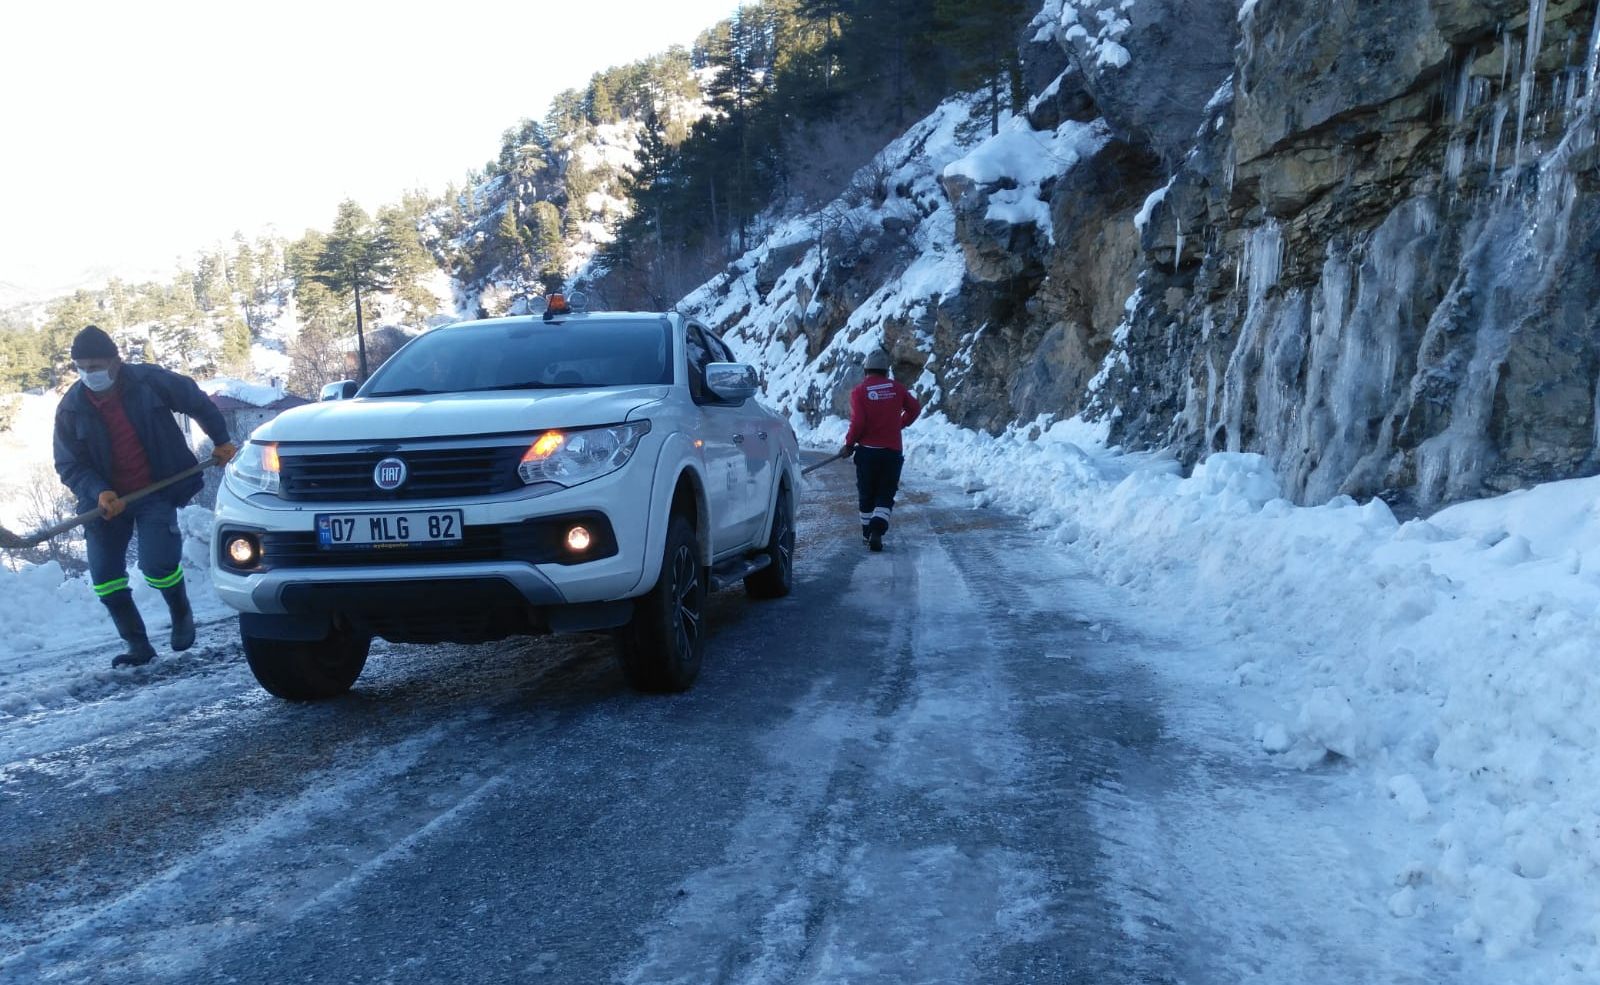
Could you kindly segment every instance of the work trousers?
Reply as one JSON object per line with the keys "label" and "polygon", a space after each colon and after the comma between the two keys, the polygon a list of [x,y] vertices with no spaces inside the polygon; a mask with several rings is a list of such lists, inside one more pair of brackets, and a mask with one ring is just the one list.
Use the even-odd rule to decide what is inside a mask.
{"label": "work trousers", "polygon": [[152,587],[165,591],[182,583],[182,540],[174,503],[159,496],[153,496],[129,505],[123,513],[110,520],[98,519],[90,521],[85,528],[87,557],[91,579],[96,595],[110,606],[120,592],[128,592],[127,549],[136,533],[138,538],[138,564],[145,579]]}
{"label": "work trousers", "polygon": [[856,465],[859,511],[864,533],[875,527],[882,533],[887,531],[905,457],[899,450],[858,446],[853,456]]}

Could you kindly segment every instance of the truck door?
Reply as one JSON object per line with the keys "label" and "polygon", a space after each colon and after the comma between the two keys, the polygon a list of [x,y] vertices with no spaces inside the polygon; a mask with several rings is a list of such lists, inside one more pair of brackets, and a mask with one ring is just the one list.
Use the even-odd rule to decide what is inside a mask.
{"label": "truck door", "polygon": [[[772,424],[763,408],[753,397],[739,403],[739,430],[735,442],[742,455],[741,469],[745,487],[741,531],[746,542],[757,546],[767,538],[766,521],[775,479],[773,439],[769,432]],[[714,361],[739,362],[719,337],[707,330],[704,334],[713,354]]]}
{"label": "truck door", "polygon": [[699,411],[699,428],[694,438],[699,442],[705,469],[707,499],[711,515],[708,524],[712,555],[716,557],[745,543],[744,531],[748,526],[746,499],[744,454],[740,446],[741,414],[739,408],[717,401],[705,386],[705,367],[717,358],[698,326],[692,323],[686,329],[686,367],[690,394]]}

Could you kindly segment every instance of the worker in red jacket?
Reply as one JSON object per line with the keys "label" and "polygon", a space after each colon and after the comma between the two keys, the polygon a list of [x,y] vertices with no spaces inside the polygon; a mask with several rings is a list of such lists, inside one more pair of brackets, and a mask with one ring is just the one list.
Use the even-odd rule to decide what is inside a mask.
{"label": "worker in red jacket", "polygon": [[851,392],[851,421],[840,455],[845,458],[855,457],[862,538],[872,551],[881,551],[892,511],[904,459],[900,432],[917,418],[922,406],[906,387],[888,377],[889,361],[887,354],[880,350],[868,355],[863,364],[865,378]]}

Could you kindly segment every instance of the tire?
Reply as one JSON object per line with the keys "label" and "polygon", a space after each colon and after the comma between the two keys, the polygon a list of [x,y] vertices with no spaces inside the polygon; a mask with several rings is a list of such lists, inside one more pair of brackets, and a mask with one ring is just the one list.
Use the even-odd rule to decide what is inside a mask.
{"label": "tire", "polygon": [[634,616],[620,634],[619,662],[626,682],[637,690],[652,692],[680,692],[689,689],[699,673],[704,653],[707,576],[699,561],[694,531],[689,521],[680,515],[673,515],[669,523],[660,575],[654,588],[636,600]]}
{"label": "tire", "polygon": [[745,590],[750,597],[760,599],[780,598],[790,594],[793,583],[793,554],[796,536],[791,497],[788,488],[780,490],[775,510],[768,545],[764,552],[771,560],[767,566],[744,579]]}
{"label": "tire", "polygon": [[363,670],[369,651],[371,639],[335,629],[326,639],[319,641],[289,641],[259,638],[241,633],[243,647],[250,669],[260,685],[274,696],[291,701],[312,701],[333,698],[348,692]]}

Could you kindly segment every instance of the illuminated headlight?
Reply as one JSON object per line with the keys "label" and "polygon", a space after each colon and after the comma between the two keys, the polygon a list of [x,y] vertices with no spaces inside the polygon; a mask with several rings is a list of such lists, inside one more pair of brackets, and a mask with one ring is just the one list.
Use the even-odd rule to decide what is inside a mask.
{"label": "illuminated headlight", "polygon": [[571,552],[580,554],[588,550],[592,544],[593,540],[591,533],[585,526],[577,525],[569,529],[566,536],[566,545]]}
{"label": "illuminated headlight", "polygon": [[642,437],[650,431],[650,421],[645,420],[615,426],[566,431],[553,430],[542,433],[528,449],[518,466],[518,476],[527,484],[550,482],[570,487],[602,476],[621,468],[630,458]]}
{"label": "illuminated headlight", "polygon": [[276,443],[267,443],[248,441],[227,467],[226,476],[238,490],[246,494],[258,492],[278,493],[280,489],[280,464]]}

